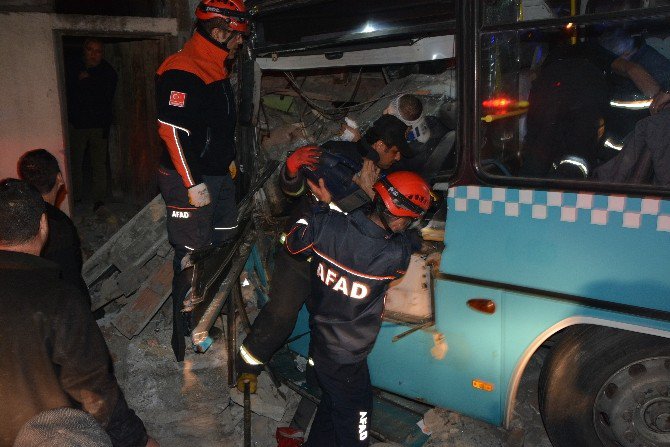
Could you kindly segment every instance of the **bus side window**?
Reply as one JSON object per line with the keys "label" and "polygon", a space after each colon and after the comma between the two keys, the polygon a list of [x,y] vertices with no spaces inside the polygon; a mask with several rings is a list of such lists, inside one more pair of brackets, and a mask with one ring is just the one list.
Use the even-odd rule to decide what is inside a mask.
{"label": "bus side window", "polygon": [[[482,36],[482,134],[479,158],[482,170],[492,176],[585,180],[670,186],[670,173],[663,172],[670,163],[664,146],[657,143],[668,139],[665,134],[648,135],[647,129],[668,127],[665,116],[650,116],[649,104],[657,92],[670,90],[670,59],[663,54],[668,37],[667,18],[619,22],[600,22],[571,28],[555,27],[532,29],[512,33],[505,31]],[[633,136],[637,123],[642,123],[637,135]],[[661,52],[646,42],[652,42]]]}

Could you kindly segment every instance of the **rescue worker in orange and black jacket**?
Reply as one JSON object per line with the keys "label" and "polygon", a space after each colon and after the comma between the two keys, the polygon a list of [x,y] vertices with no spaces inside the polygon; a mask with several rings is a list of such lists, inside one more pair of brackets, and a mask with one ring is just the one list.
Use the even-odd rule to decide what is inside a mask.
{"label": "rescue worker in orange and black jacket", "polygon": [[[421,218],[430,206],[431,198],[429,185],[417,174],[401,170],[383,178],[374,185],[375,195],[372,209],[367,213],[360,209],[346,215],[323,207],[296,221],[286,238],[286,249],[293,254],[305,254],[314,256],[310,267],[311,289],[307,304],[310,315],[310,356],[322,394],[306,445],[313,447],[348,447],[369,445],[369,432],[372,404],[372,391],[367,364],[367,357],[373,346],[380,329],[385,295],[390,282],[400,278],[408,267],[412,250],[410,241],[404,231],[414,220]],[[312,183],[310,187],[315,195],[326,204],[331,198],[327,189]]]}
{"label": "rescue worker in orange and black jacket", "polygon": [[[158,174],[159,188],[166,203],[168,238],[174,249],[173,306],[174,315],[172,345],[178,361],[184,360],[186,321],[180,317],[183,301],[191,285],[192,269],[189,253],[213,244],[221,245],[235,237],[237,226],[237,211],[235,201],[235,189],[230,170],[234,169],[235,151],[236,104],[226,62],[232,60],[248,28],[248,15],[242,0],[204,0],[198,6],[195,13],[197,20],[194,34],[181,51],[167,58],[157,71],[156,92],[159,134],[164,144],[164,151]],[[186,320],[191,318],[185,313]]]}

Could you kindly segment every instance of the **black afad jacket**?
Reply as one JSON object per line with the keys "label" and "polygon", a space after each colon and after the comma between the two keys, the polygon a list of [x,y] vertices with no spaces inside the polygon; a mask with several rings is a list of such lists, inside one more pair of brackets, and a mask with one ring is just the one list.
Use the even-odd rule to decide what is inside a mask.
{"label": "black afad jacket", "polygon": [[287,236],[286,247],[291,254],[305,253],[313,255],[310,270],[311,278],[311,293],[306,305],[309,311],[313,358],[317,363],[321,358],[347,365],[363,360],[370,353],[380,329],[386,291],[390,282],[403,276],[410,261],[411,249],[408,238],[403,234],[392,235],[371,221],[360,209],[347,215],[322,208],[313,214],[297,221]]}
{"label": "black afad jacket", "polygon": [[181,51],[167,58],[157,71],[156,86],[156,96],[159,134],[164,143],[164,151],[160,165],[169,169],[174,169],[180,174],[185,187],[189,188],[202,182],[202,175],[220,176],[228,175],[230,162],[235,158],[235,147],[236,103],[225,65],[228,52],[203,35],[197,30],[191,39],[186,43]]}

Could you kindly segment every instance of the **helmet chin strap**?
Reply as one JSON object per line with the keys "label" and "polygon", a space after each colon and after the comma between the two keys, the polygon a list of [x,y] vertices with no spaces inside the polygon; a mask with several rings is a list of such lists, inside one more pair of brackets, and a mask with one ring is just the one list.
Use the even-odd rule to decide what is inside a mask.
{"label": "helmet chin strap", "polygon": [[225,41],[222,44],[229,52],[230,50],[227,45],[236,35],[236,32],[231,30],[227,30],[229,31],[229,34]]}
{"label": "helmet chin strap", "polygon": [[391,229],[388,219],[385,206],[381,200],[377,196],[375,199],[375,205],[374,209],[381,223],[385,230],[389,233],[386,238],[392,237],[396,232]]}
{"label": "helmet chin strap", "polygon": [[235,37],[235,32],[229,30],[229,35],[223,43],[219,42],[211,36],[211,35],[204,27],[199,21],[196,25],[196,30],[209,41],[218,47],[230,53],[230,49],[226,45]]}

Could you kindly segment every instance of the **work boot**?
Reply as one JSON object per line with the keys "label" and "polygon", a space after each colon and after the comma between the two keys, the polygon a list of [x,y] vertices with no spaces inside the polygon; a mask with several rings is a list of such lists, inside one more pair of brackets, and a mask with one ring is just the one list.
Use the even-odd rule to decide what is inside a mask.
{"label": "work boot", "polygon": [[244,393],[245,382],[248,381],[249,383],[249,390],[251,394],[255,394],[257,390],[258,375],[251,373],[242,373],[238,375],[236,387],[239,392]]}

